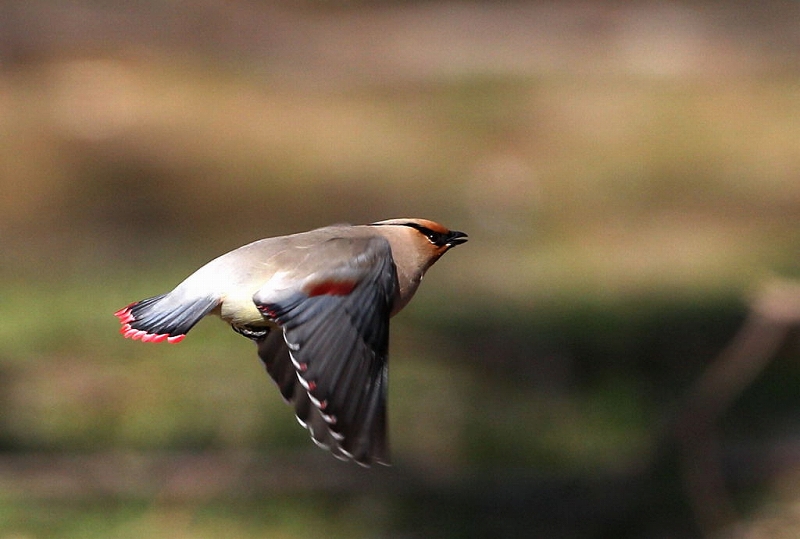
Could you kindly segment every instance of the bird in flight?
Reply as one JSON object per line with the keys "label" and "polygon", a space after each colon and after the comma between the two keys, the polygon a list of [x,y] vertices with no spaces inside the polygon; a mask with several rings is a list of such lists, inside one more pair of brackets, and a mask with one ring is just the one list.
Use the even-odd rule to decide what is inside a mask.
{"label": "bird in flight", "polygon": [[467,241],[467,235],[426,219],[392,219],[365,225],[334,225],[296,234],[259,240],[224,254],[198,269],[170,292],[135,302],[116,312],[124,337],[145,342],[179,342],[204,315],[217,314],[237,332],[257,343],[258,355],[286,401],[293,404],[298,421],[309,431],[315,443],[330,450],[335,457],[368,466],[374,463],[389,464],[386,414],[389,319],[406,306],[415,293],[426,271],[449,249]]}

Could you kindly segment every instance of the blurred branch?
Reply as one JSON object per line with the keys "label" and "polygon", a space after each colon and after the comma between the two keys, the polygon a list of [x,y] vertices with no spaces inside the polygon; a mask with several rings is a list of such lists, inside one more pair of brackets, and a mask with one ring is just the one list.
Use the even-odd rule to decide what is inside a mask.
{"label": "blurred branch", "polygon": [[698,522],[704,533],[710,534],[735,522],[736,513],[725,485],[719,437],[716,423],[747,387],[751,385],[774,357],[793,327],[800,325],[800,283],[784,280],[774,280],[765,284],[751,302],[749,314],[740,330],[694,385],[674,426],[674,432],[680,444],[683,479]]}

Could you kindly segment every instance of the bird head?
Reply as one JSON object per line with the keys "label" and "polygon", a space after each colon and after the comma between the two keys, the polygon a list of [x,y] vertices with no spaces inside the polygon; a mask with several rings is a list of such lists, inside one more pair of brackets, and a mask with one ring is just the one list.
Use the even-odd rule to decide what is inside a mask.
{"label": "bird head", "polygon": [[372,224],[372,226],[379,226],[392,245],[395,261],[399,266],[407,261],[421,268],[423,272],[451,248],[466,242],[468,238],[467,234],[460,231],[450,230],[440,224],[430,220],[417,218],[400,218],[381,221]]}

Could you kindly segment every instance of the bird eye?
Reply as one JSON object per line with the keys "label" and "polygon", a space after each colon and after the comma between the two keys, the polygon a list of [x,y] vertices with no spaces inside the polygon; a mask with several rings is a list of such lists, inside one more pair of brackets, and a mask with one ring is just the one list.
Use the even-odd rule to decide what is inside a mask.
{"label": "bird eye", "polygon": [[447,242],[447,237],[445,234],[428,229],[424,229],[424,233],[431,243],[439,247],[444,246]]}
{"label": "bird eye", "polygon": [[448,235],[444,233],[435,231],[428,228],[417,223],[408,223],[405,225],[413,228],[422,234],[434,245],[438,247],[443,247],[448,243],[449,239]]}

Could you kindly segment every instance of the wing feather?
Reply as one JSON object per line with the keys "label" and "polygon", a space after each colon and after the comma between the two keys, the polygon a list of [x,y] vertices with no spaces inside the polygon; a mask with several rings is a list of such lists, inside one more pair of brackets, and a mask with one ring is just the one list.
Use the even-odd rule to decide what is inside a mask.
{"label": "wing feather", "polygon": [[292,364],[286,344],[281,330],[272,329],[265,337],[256,339],[258,354],[265,366],[268,373],[276,383],[284,399],[288,402],[292,402],[297,384],[296,372]]}
{"label": "wing feather", "polygon": [[[306,281],[297,289],[266,286],[253,297],[258,309],[282,328],[287,350],[279,366],[272,358],[272,371],[265,355],[276,352],[266,344],[259,344],[259,354],[284,395],[290,394],[298,417],[309,430],[317,443],[328,446],[335,455],[348,457],[366,465],[376,462],[387,463],[389,458],[386,437],[387,360],[389,318],[397,286],[397,277],[388,242],[380,237],[336,238],[325,243],[314,256],[303,257],[303,261],[310,264],[319,257],[327,257],[325,267],[311,267]],[[297,382],[289,392],[287,370],[295,370]],[[299,266],[294,272],[301,275],[305,268]]]}

